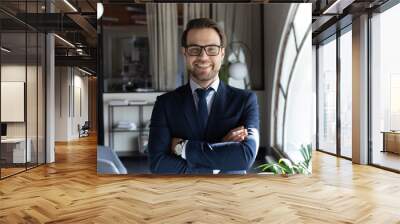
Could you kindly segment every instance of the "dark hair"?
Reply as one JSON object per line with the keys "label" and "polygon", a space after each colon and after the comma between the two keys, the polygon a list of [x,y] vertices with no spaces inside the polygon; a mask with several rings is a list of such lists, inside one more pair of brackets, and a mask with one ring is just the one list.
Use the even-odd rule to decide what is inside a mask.
{"label": "dark hair", "polygon": [[216,22],[208,18],[196,18],[198,19],[193,19],[188,22],[186,28],[183,33],[181,39],[181,45],[182,47],[186,47],[187,43],[187,36],[188,32],[192,29],[211,28],[215,30],[218,34],[220,38],[221,46],[224,47],[226,42],[226,38],[224,32]]}

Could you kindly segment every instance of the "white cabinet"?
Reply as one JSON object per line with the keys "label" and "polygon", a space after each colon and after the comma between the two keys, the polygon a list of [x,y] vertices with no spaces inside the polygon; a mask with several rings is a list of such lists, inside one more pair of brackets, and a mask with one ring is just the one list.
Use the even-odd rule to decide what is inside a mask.
{"label": "white cabinet", "polygon": [[[31,162],[32,158],[31,149],[32,143],[31,139],[28,138],[25,143],[25,138],[9,138],[5,139],[1,140],[2,147],[5,147],[12,152],[12,163],[20,163]],[[26,150],[25,151],[25,146],[26,142],[27,144]]]}

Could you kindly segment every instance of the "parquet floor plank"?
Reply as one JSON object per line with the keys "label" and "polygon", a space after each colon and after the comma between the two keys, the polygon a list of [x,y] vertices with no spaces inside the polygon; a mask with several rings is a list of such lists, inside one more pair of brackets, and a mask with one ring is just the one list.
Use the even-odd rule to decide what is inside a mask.
{"label": "parquet floor plank", "polygon": [[131,223],[343,223],[400,223],[400,175],[373,167],[353,164],[349,161],[318,152],[314,152],[313,163],[314,167],[312,175],[287,177],[264,175],[236,176],[192,176],[188,177],[168,176],[98,176],[96,172],[96,140],[94,136],[77,141],[56,144],[56,163],[45,165],[0,181],[0,223]]}

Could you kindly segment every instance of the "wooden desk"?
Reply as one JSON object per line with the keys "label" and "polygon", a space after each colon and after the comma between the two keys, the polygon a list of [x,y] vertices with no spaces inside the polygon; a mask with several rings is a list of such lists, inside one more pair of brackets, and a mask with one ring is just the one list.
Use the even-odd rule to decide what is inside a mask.
{"label": "wooden desk", "polygon": [[27,141],[26,154],[25,152],[25,138],[7,138],[5,139],[1,139],[1,147],[2,152],[1,153],[2,159],[3,159],[8,163],[20,163],[31,162],[31,140],[29,137],[26,141]]}
{"label": "wooden desk", "polygon": [[380,132],[383,133],[383,152],[390,152],[398,154],[400,154],[400,133],[399,131],[395,132],[390,131],[388,132]]}

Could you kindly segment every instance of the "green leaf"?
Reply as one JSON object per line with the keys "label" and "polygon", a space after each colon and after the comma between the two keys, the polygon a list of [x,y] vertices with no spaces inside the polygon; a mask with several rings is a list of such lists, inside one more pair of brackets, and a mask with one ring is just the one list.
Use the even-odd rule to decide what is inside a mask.
{"label": "green leaf", "polygon": [[258,166],[263,170],[261,171],[266,171],[267,170],[274,165],[272,164],[265,164]]}
{"label": "green leaf", "polygon": [[278,165],[280,166],[284,169],[285,173],[289,174],[293,174],[294,172],[292,162],[291,164],[290,160],[282,158],[281,160],[280,158]]}
{"label": "green leaf", "polygon": [[284,158],[279,159],[278,163],[268,163],[260,165],[256,168],[263,170],[261,171],[270,171],[276,174],[311,174],[312,156],[312,145],[308,143],[305,147],[302,143],[300,150],[300,152],[304,160],[298,163],[294,164],[288,159]]}

